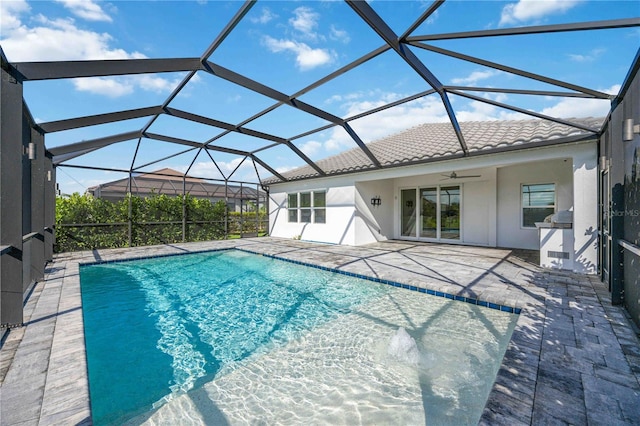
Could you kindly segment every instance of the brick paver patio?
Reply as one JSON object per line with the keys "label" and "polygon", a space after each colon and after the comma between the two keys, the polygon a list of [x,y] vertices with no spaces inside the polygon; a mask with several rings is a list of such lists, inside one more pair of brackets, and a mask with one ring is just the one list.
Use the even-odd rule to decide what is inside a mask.
{"label": "brick paver patio", "polygon": [[518,322],[483,414],[480,424],[530,424],[627,425],[640,424],[640,345],[637,334],[622,308],[611,305],[607,290],[597,277],[540,269],[509,250],[463,246],[392,241],[357,247],[324,245],[276,238],[259,238],[59,254],[48,267],[45,281],[36,285],[25,306],[25,327],[13,329],[7,335],[0,351],[0,424],[7,425],[91,424],[79,280],[79,263],[235,247],[407,284],[428,289],[522,309]]}

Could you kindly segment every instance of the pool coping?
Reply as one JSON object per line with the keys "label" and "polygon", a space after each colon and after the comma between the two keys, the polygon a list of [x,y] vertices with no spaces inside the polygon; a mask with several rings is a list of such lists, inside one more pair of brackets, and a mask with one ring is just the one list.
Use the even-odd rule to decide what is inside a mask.
{"label": "pool coping", "polygon": [[[248,245],[263,245],[261,254],[296,263],[302,263],[323,269],[329,266],[315,265],[270,253],[271,243],[281,249],[318,248],[310,243],[261,238],[218,242],[180,244],[121,250],[117,249],[59,255],[47,269],[46,281],[37,284],[25,307],[25,326],[11,366],[2,384],[3,399],[2,418],[11,424],[11,417],[20,417],[27,424],[91,424],[91,415],[80,291],[79,268],[92,257],[97,261],[122,261],[148,257],[149,250],[169,255],[236,249],[255,252],[255,247],[248,249]],[[513,301],[521,311],[514,331],[480,421],[481,424],[531,424],[535,418],[562,419],[562,413],[556,412],[550,402],[541,407],[539,401],[544,401],[537,386],[540,382],[541,364],[545,362],[544,335],[550,307],[546,300],[554,298],[548,296],[543,302],[525,303]],[[607,306],[607,291],[594,277],[543,271],[553,284],[566,289],[582,280],[596,289],[598,304],[607,307],[608,316],[615,317],[612,333],[621,346],[629,339],[638,346],[637,336],[628,334],[629,327],[618,307]],[[639,396],[640,356],[637,363],[625,353],[629,366],[634,369],[631,382],[624,385]],[[48,333],[50,340],[44,343],[41,333]],[[610,318],[597,325],[612,325]],[[23,361],[31,358],[35,361],[28,366]],[[16,407],[10,411],[5,411],[7,406]],[[367,277],[374,281],[381,277]],[[339,273],[355,274],[344,270]],[[143,252],[148,255],[135,256]],[[40,345],[42,350],[34,351]]]}
{"label": "pool coping", "polygon": [[441,297],[451,300],[459,301],[508,313],[521,314],[521,308],[505,305],[470,297],[462,296],[417,286],[407,284],[392,280],[379,278],[329,267],[319,265],[308,262],[300,261],[247,249],[239,247],[227,248],[195,251],[188,253],[177,253],[149,256],[136,257],[127,259],[109,260],[97,261],[85,263],[79,263],[80,267],[104,264],[120,263],[140,260],[179,256],[190,254],[201,254],[235,250],[266,257],[286,262],[313,268],[378,283],[434,296]]}

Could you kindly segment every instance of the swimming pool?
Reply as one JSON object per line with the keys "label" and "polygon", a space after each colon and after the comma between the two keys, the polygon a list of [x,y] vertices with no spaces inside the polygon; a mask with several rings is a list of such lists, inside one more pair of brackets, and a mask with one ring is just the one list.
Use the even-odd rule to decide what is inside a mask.
{"label": "swimming pool", "polygon": [[203,423],[330,423],[477,424],[518,315],[406,290],[234,250],[85,266],[80,271],[93,421],[97,424],[110,424],[154,422],[174,423],[181,418]]}

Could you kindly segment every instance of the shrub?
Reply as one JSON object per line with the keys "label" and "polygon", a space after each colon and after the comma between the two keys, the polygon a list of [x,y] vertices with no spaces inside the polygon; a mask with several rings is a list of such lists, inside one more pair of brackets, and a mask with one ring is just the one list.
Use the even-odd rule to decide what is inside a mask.
{"label": "shrub", "polygon": [[199,199],[189,195],[172,197],[162,194],[144,198],[130,194],[123,200],[112,202],[97,198],[89,194],[82,195],[75,193],[68,197],[56,197],[56,252],[127,247],[129,243],[129,204],[131,200],[131,246],[138,246],[183,242],[183,211],[186,217],[184,241],[203,241],[225,238],[225,228],[228,234],[250,234],[263,235],[267,233],[266,212],[226,212],[226,205],[224,201],[213,203],[206,199]]}

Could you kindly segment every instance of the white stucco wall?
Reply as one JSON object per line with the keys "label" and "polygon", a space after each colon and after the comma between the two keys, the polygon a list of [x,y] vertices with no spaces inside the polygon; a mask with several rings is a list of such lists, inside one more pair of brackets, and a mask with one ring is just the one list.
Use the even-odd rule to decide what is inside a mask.
{"label": "white stucco wall", "polygon": [[[338,244],[357,245],[393,238],[400,238],[400,217],[399,198],[400,190],[405,188],[459,183],[462,190],[462,243],[468,244],[531,249],[539,249],[538,229],[521,227],[521,184],[556,183],[557,210],[574,210],[574,255],[577,271],[591,273],[597,269],[597,194],[596,143],[588,142],[545,147],[531,150],[507,152],[482,156],[326,178],[273,185],[270,190],[270,235],[291,239],[299,235],[304,240]],[[327,224],[289,223],[286,206],[288,192],[303,192],[315,190],[327,190]],[[471,178],[443,181],[443,175],[454,170],[461,174],[480,174],[481,178]],[[380,196],[382,203],[380,207],[372,207],[369,200],[374,196]]]}
{"label": "white stucco wall", "polygon": [[496,246],[496,227],[497,185],[496,186],[497,170],[493,168],[482,170],[483,181],[470,181],[464,184],[463,192],[464,200],[464,205],[462,221],[464,242],[470,244],[481,245]]}
{"label": "white stucco wall", "polygon": [[572,167],[574,176],[574,252],[574,271],[582,273],[595,274],[598,268],[598,189],[597,153],[594,146],[594,149],[577,151],[573,157]]}
{"label": "white stucco wall", "polygon": [[[393,180],[376,181],[358,182],[355,185],[355,196],[356,214],[354,244],[359,245],[384,240],[392,238],[394,225],[393,221],[394,213],[394,193]],[[371,206],[371,197],[379,196],[381,200],[381,206]]]}
{"label": "white stucco wall", "polygon": [[499,168],[497,176],[498,196],[498,204],[497,245],[503,247],[529,249],[539,249],[539,237],[537,228],[523,228],[521,222],[522,213],[521,196],[521,184],[535,184],[556,183],[556,211],[573,209],[573,174],[571,158],[566,158],[519,164]]}
{"label": "white stucco wall", "polygon": [[[269,209],[270,235],[285,238],[293,238],[299,235],[302,240],[338,244],[354,245],[356,213],[354,208],[355,202],[355,190],[352,182],[348,180],[332,178],[334,179],[321,179],[283,184],[279,185],[270,191]],[[315,190],[326,190],[326,223],[322,224],[312,223],[288,223],[287,200],[287,193],[313,191]]]}

